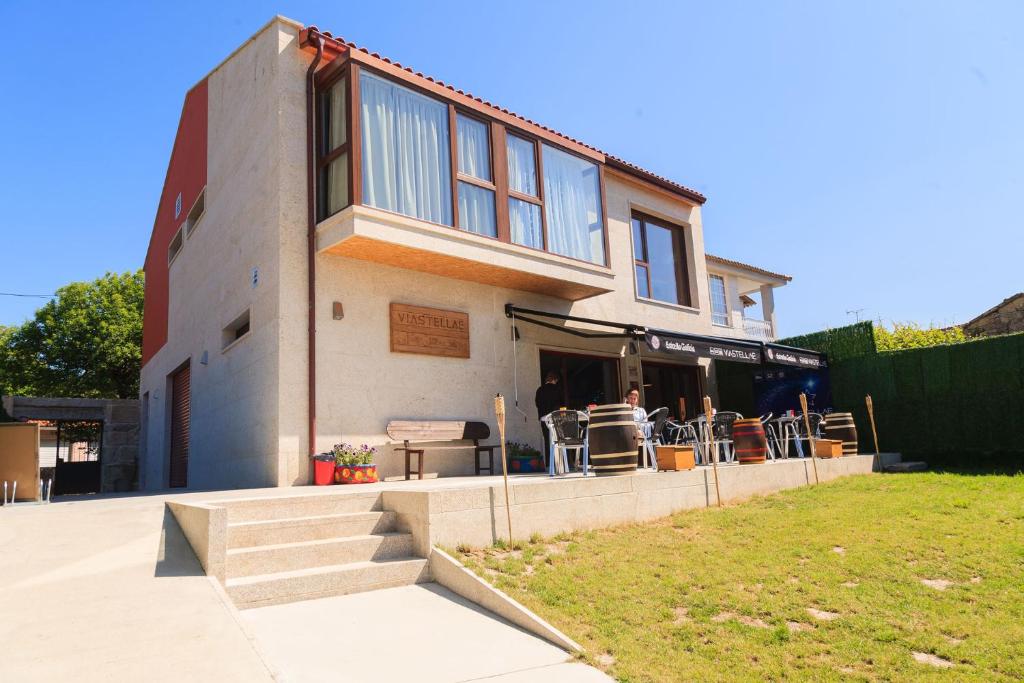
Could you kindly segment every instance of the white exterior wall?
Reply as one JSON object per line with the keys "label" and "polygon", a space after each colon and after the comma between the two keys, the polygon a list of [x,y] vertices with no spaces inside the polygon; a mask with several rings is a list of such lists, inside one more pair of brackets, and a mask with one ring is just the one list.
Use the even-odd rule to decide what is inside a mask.
{"label": "white exterior wall", "polygon": [[[140,471],[140,489],[165,489],[168,475],[170,374],[188,360],[191,364],[191,413],[188,488],[221,488],[277,485],[279,479],[278,399],[289,396],[279,391],[279,355],[285,343],[294,343],[282,325],[292,322],[293,308],[282,304],[281,260],[294,258],[292,241],[285,233],[281,214],[291,214],[296,203],[305,207],[305,180],[303,175],[300,199],[282,200],[283,191],[295,192],[282,178],[292,178],[292,171],[282,172],[287,140],[281,129],[293,109],[305,110],[304,97],[293,103],[295,89],[305,85],[295,69],[297,29],[273,21],[209,76],[207,179],[205,214],[170,267],[167,342],[142,370],[140,396],[149,395],[147,428]],[[222,329],[250,307],[251,333],[222,352]],[[258,269],[259,286],[251,286],[252,268]],[[304,219],[297,239],[305,243]],[[200,363],[205,352],[209,364]]]}

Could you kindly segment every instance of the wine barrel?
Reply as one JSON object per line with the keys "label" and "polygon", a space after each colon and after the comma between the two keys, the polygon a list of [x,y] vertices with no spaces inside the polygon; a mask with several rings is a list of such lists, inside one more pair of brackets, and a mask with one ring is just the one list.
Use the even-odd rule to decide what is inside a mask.
{"label": "wine barrel", "polygon": [[737,419],[733,424],[732,435],[736,456],[740,464],[753,464],[765,462],[767,450],[767,442],[763,426],[759,418]]}
{"label": "wine barrel", "polygon": [[589,412],[588,440],[589,444],[590,463],[596,475],[617,475],[635,472],[637,468],[637,427],[633,417],[633,409],[627,404],[608,404],[598,406]]}
{"label": "wine barrel", "polygon": [[842,441],[842,455],[856,455],[858,451],[858,440],[856,427],[851,413],[830,413],[826,418],[824,425],[825,438]]}

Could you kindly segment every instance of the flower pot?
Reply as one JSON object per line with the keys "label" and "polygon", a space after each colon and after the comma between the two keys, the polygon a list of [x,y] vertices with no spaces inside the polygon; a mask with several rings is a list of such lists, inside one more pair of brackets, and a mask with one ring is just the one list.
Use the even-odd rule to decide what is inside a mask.
{"label": "flower pot", "polygon": [[335,463],[332,461],[326,461],[314,460],[314,485],[329,485],[334,483],[334,477]]}
{"label": "flower pot", "polygon": [[334,482],[341,484],[355,484],[374,483],[379,481],[376,464],[367,464],[365,465],[337,465],[334,469]]}

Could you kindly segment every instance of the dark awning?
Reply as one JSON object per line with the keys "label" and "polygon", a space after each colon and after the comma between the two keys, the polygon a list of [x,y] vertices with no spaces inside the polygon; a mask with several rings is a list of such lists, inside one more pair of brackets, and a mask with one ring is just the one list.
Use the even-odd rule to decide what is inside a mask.
{"label": "dark awning", "polygon": [[[815,351],[744,339],[720,337],[649,328],[633,324],[586,318],[517,307],[512,304],[505,304],[506,316],[547,328],[586,338],[630,338],[644,343],[653,352],[668,353],[694,359],[704,358],[752,364],[776,364],[813,369],[827,367],[826,356]],[[600,332],[574,328],[544,320],[537,317],[610,328],[615,331]]]}

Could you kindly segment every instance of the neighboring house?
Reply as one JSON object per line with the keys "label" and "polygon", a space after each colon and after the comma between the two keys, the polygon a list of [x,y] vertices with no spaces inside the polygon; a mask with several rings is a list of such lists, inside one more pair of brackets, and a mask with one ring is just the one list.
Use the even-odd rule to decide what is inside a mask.
{"label": "neighboring house", "polygon": [[1020,292],[1005,299],[1001,302],[963,325],[962,329],[967,336],[974,337],[997,335],[1024,331],[1024,292]]}
{"label": "neighboring house", "polygon": [[[509,439],[540,445],[540,434],[532,396],[546,370],[562,375],[566,405],[619,401],[629,385],[641,385],[648,408],[685,402],[691,417],[705,392],[715,395],[714,366],[727,359],[760,364],[762,355],[800,366],[819,362],[813,354],[801,356],[760,345],[775,336],[773,291],[790,277],[705,254],[700,193],[367,51],[282,18],[274,19],[187,93],[145,262],[146,290],[141,388],[144,452],[139,473],[142,488],[301,485],[309,480],[308,454],[344,441],[382,446],[378,462],[385,477],[404,472],[399,456],[386,446],[388,420],[407,418],[479,419],[489,423],[496,439],[492,400],[498,391],[508,398]],[[443,451],[427,458],[430,471],[446,474],[472,472],[466,453]],[[762,319],[744,316],[743,295],[760,296]],[[587,107],[579,115],[600,116],[600,110]],[[308,74],[323,41],[312,81]]]}

